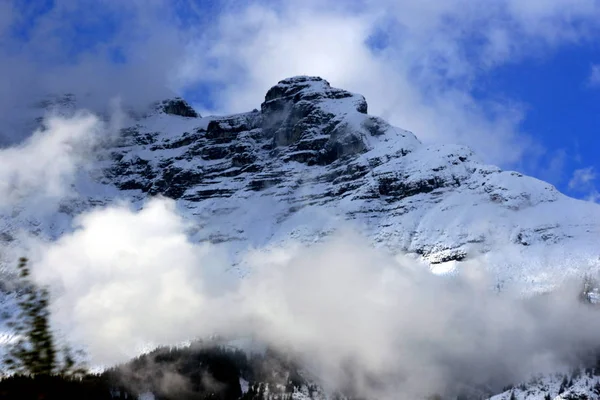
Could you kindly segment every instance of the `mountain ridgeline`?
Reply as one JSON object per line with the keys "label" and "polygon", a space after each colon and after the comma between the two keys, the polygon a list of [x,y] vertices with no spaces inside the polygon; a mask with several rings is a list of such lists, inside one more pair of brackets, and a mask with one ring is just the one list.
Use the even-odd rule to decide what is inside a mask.
{"label": "mountain ridgeline", "polygon": [[[116,138],[97,150],[97,162],[87,167],[89,184],[78,182],[74,187],[77,197],[68,199],[59,209],[59,215],[46,218],[5,215],[0,218],[6,240],[10,241],[22,227],[55,238],[70,229],[68,221],[79,212],[112,202],[115,197],[126,197],[142,203],[148,196],[161,195],[177,200],[191,222],[201,227],[191,240],[225,244],[235,260],[240,261],[247,248],[277,244],[291,238],[304,243],[328,236],[345,222],[379,247],[416,255],[440,270],[451,270],[459,260],[481,259],[498,284],[535,282],[538,287],[552,286],[552,273],[585,273],[598,267],[600,228],[600,206],[566,197],[546,182],[483,163],[467,146],[442,144],[423,145],[413,133],[393,126],[382,119],[368,114],[367,100],[361,95],[335,88],[322,78],[302,76],[284,79],[268,91],[258,111],[219,117],[202,117],[180,97],[156,103],[149,112],[133,114]],[[77,98],[71,97],[40,103],[38,115],[50,108],[64,110],[65,115],[77,109]]]}
{"label": "mountain ridgeline", "polygon": [[159,194],[175,199],[190,211],[190,218],[205,227],[194,239],[228,244],[233,254],[242,254],[247,247],[277,243],[290,237],[304,242],[329,235],[345,220],[376,244],[397,252],[417,254],[432,265],[481,258],[500,284],[508,282],[527,282],[533,275],[540,286],[553,284],[539,277],[550,271],[574,271],[583,267],[597,267],[597,239],[600,235],[600,206],[563,196],[549,183],[483,163],[468,147],[457,145],[424,145],[411,132],[394,127],[380,118],[367,114],[368,106],[363,96],[334,88],[322,78],[301,76],[283,80],[269,90],[259,110],[223,117],[198,117],[182,99],[163,102],[156,110],[123,129],[119,143],[106,151],[108,163],[103,163],[103,182],[140,198]]}
{"label": "mountain ridgeline", "polygon": [[[491,275],[493,287],[515,286],[524,291],[546,291],[557,284],[556,277],[579,276],[597,272],[600,265],[600,206],[567,197],[547,182],[484,163],[466,145],[422,144],[412,132],[398,128],[369,113],[364,96],[333,87],[323,78],[300,76],[282,80],[268,90],[259,110],[227,116],[201,116],[184,99],[175,98],[157,102],[145,113],[131,113],[117,136],[98,146],[93,163],[78,171],[73,194],[59,205],[58,212],[46,215],[18,210],[0,216],[0,245],[15,248],[21,230],[55,240],[71,230],[74,218],[82,212],[126,198],[139,207],[150,197],[159,195],[174,199],[191,226],[188,239],[193,242],[209,242],[223,247],[231,258],[235,272],[242,276],[247,272],[244,257],[250,248],[272,247],[290,240],[311,244],[349,226],[372,244],[393,254],[404,253],[426,262],[434,272],[455,271],[464,262],[477,262]],[[289,400],[354,398],[352,387],[342,395],[325,394],[308,374],[286,356],[268,351],[261,355],[250,355],[223,347],[191,346],[184,348],[162,348],[98,375],[88,375],[82,380],[55,381],[45,376],[46,393],[74,393],[83,398],[129,398],[150,393],[157,399]],[[600,399],[599,365],[591,364],[562,375],[539,377],[524,386],[510,387],[495,400],[553,398]],[[71,95],[37,103],[32,113],[40,117],[51,108],[67,116],[78,108],[77,99]],[[30,378],[18,377],[0,382],[0,395],[25,398],[23,388],[32,387]],[[10,314],[12,290],[9,284],[3,285],[0,308]],[[489,398],[493,393],[487,388],[472,388],[460,398]],[[594,287],[585,292],[586,301],[598,298]]]}

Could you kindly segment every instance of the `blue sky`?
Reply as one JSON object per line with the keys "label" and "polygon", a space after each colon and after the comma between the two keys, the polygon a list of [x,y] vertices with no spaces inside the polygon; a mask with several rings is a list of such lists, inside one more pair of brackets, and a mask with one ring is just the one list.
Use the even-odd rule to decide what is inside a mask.
{"label": "blue sky", "polygon": [[576,197],[587,197],[593,189],[586,187],[568,187],[574,171],[591,167],[597,170],[600,166],[598,151],[600,147],[600,88],[589,81],[593,62],[600,60],[600,48],[594,44],[562,48],[553,54],[536,60],[529,60],[499,68],[486,75],[476,84],[480,86],[481,96],[502,96],[522,102],[526,108],[526,113],[521,125],[522,129],[548,148],[548,152],[544,157],[544,162],[550,166],[553,161],[563,165],[562,171],[536,171],[540,178],[550,180],[562,191]]}
{"label": "blue sky", "polygon": [[49,92],[95,93],[97,105],[117,95],[133,105],[177,93],[189,99],[203,114],[237,112],[258,107],[267,89],[284,77],[300,74],[320,75],[336,86],[365,94],[372,113],[380,115],[401,127],[411,130],[426,143],[460,143],[472,147],[485,161],[545,179],[570,196],[598,201],[596,172],[600,166],[595,150],[599,148],[600,78],[600,46],[594,39],[600,31],[600,6],[592,0],[533,0],[526,3],[516,0],[461,0],[412,2],[405,0],[358,0],[345,4],[335,1],[257,1],[243,2],[186,0],[168,1],[90,1],[6,0],[0,4],[0,73],[11,78],[0,84],[0,106]]}

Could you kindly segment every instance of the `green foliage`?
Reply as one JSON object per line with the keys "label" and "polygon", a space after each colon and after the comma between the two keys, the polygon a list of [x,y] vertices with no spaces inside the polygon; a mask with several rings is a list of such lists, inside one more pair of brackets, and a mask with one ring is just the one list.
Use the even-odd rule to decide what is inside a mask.
{"label": "green foliage", "polygon": [[57,374],[67,376],[80,376],[85,373],[85,369],[77,364],[70,348],[65,345],[60,353],[57,348],[54,336],[50,326],[49,293],[46,288],[39,288],[30,281],[30,271],[27,265],[28,260],[23,257],[19,259],[18,268],[21,290],[18,300],[19,312],[10,324],[17,336],[17,340],[11,347],[4,361],[10,372],[21,375],[36,376],[48,376]]}

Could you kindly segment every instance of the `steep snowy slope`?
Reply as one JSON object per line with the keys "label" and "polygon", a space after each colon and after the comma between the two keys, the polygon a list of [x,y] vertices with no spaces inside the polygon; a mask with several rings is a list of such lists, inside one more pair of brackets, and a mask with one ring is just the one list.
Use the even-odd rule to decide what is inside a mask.
{"label": "steep snowy slope", "polygon": [[[61,215],[25,221],[29,226],[55,237],[68,228],[70,215],[88,207],[109,202],[116,197],[128,197],[140,202],[148,196],[161,194],[176,199],[189,218],[197,224],[196,240],[222,243],[235,255],[253,246],[265,246],[288,240],[315,241],[341,227],[348,226],[365,234],[375,245],[421,256],[438,272],[451,271],[459,260],[480,258],[497,278],[499,284],[512,281],[524,282],[542,288],[558,276],[586,272],[599,266],[597,242],[600,235],[600,206],[565,197],[551,185],[536,179],[481,163],[467,147],[452,145],[425,146],[410,132],[391,126],[381,119],[367,114],[367,103],[363,96],[332,87],[322,78],[300,76],[283,80],[268,91],[260,110],[224,117],[200,117],[181,99],[165,101],[124,129],[118,141],[102,152],[92,174],[95,180],[78,184],[80,197],[78,206],[64,204]],[[4,215],[2,228],[7,235],[25,222]],[[74,99],[69,98],[64,106],[72,108]]]}
{"label": "steep snowy slope", "polygon": [[[237,251],[290,239],[312,241],[340,226],[340,221],[351,221],[354,228],[362,231],[376,243],[397,251],[417,253],[435,265],[485,253],[485,260],[500,280],[536,280],[541,286],[545,274],[550,272],[563,274],[596,266],[598,251],[595,244],[600,232],[600,206],[567,198],[547,183],[481,163],[468,148],[454,145],[423,146],[412,133],[391,126],[379,118],[367,115],[367,103],[362,96],[332,88],[321,78],[297,77],[284,80],[269,90],[260,111],[226,117],[188,118],[159,112],[142,119],[126,130],[120,147],[112,150],[112,161],[105,182],[135,194],[162,194],[177,199],[202,228],[196,239],[226,242]],[[438,266],[441,271],[452,266]]]}

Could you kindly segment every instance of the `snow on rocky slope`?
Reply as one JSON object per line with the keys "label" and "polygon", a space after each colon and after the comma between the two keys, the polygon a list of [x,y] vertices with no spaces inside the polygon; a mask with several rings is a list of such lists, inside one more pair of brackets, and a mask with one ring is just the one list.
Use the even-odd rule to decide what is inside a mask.
{"label": "snow on rocky slope", "polygon": [[[200,117],[183,99],[172,99],[156,105],[152,112],[135,118],[123,131],[118,141],[102,151],[91,175],[96,178],[78,179],[79,200],[65,202],[59,213],[42,218],[2,216],[3,234],[7,239],[22,225],[55,237],[68,228],[71,215],[92,206],[107,203],[116,197],[127,197],[136,201],[160,194],[177,200],[184,213],[198,225],[195,240],[221,243],[239,255],[250,246],[274,245],[289,240],[311,241],[318,240],[345,225],[365,234],[376,245],[398,252],[413,253],[431,263],[433,269],[442,272],[452,270],[460,260],[477,257],[483,261],[500,283],[523,282],[542,288],[558,276],[586,272],[599,266],[600,206],[566,197],[548,183],[482,163],[467,147],[443,144],[431,146],[422,145],[413,133],[391,126],[379,117],[367,115],[367,103],[363,96],[332,87],[322,78],[301,76],[283,80],[269,90],[259,110],[223,117]],[[75,99],[69,97],[60,104],[61,108],[76,109]]]}
{"label": "snow on rocky slope", "polygon": [[532,281],[537,285],[551,284],[544,279],[550,274],[565,274],[597,267],[599,251],[595,243],[600,234],[600,206],[565,197],[551,185],[536,179],[481,163],[468,147],[452,145],[425,146],[410,132],[391,126],[381,119],[367,114],[367,103],[362,96],[333,88],[321,78],[297,77],[281,81],[268,91],[260,111],[224,117],[191,118],[159,112],[142,119],[127,129],[120,145],[111,151],[112,164],[107,166],[105,182],[138,196],[161,194],[177,199],[201,228],[196,239],[225,242],[236,251],[292,239],[312,241],[330,233],[344,221],[367,235],[376,244],[393,250],[418,254],[442,271],[452,266],[452,262],[484,254],[483,258],[500,281]]}
{"label": "snow on rocky slope", "polygon": [[[90,170],[80,171],[74,186],[76,195],[65,200],[56,211],[40,214],[20,207],[0,217],[0,241],[9,248],[21,228],[55,239],[70,228],[71,219],[81,211],[125,198],[141,206],[148,196],[163,195],[177,200],[179,208],[197,228],[190,234],[194,240],[215,242],[228,248],[234,260],[241,260],[243,253],[251,247],[274,246],[290,240],[306,242],[318,241],[345,226],[363,233],[376,246],[395,252],[407,252],[428,261],[435,272],[448,272],[459,268],[461,260],[478,259],[492,273],[498,285],[518,283],[528,289],[544,290],[563,276],[596,271],[600,265],[600,206],[566,197],[546,182],[483,163],[468,147],[445,144],[424,146],[413,133],[392,126],[380,118],[368,115],[365,97],[332,87],[322,78],[301,76],[282,80],[268,91],[260,109],[237,115],[200,117],[183,99],[169,99],[155,105],[147,114],[134,116],[115,141],[98,152],[98,159]],[[72,95],[51,103],[66,112],[78,108]],[[510,398],[511,391],[495,397],[499,400]],[[542,398],[515,392],[518,398]],[[41,104],[39,116],[49,104]],[[234,266],[243,274],[244,265]]]}
{"label": "snow on rocky slope", "polygon": [[600,378],[598,369],[590,368],[585,369],[579,369],[566,373],[560,373],[532,378],[529,382],[511,388],[502,393],[492,397],[488,400],[544,400],[548,399],[555,400],[595,400],[600,399]]}

